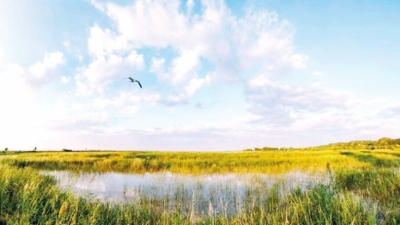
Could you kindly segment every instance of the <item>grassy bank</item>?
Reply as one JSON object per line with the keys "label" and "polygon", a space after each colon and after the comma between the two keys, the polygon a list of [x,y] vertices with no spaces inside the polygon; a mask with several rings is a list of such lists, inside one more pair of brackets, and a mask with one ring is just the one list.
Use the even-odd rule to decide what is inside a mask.
{"label": "grassy bank", "polygon": [[[379,151],[336,151],[246,152],[224,153],[175,153],[153,152],[54,152],[8,153],[0,155],[0,224],[400,224],[400,183],[399,162],[400,152],[391,150],[381,150]],[[39,174],[39,169],[103,172],[112,171],[141,173],[142,172],[167,171],[182,173],[264,172],[276,174],[297,170],[325,172],[332,177],[330,184],[322,184],[304,191],[299,188],[282,197],[279,193],[279,187],[274,187],[269,190],[267,199],[258,203],[248,202],[249,207],[245,207],[241,212],[234,215],[212,214],[201,216],[191,214],[189,209],[177,208],[169,212],[162,209],[157,202],[145,202],[135,205],[115,205],[88,200],[57,189],[53,178]],[[257,195],[263,192],[253,191],[251,199],[257,199]]]}
{"label": "grassy bank", "polygon": [[[38,174],[37,170],[26,168],[19,168],[3,165],[0,168],[0,224],[7,224],[400,224],[400,212],[398,208],[400,191],[400,175],[398,170],[388,169],[358,170],[340,171],[336,173],[333,183],[326,185],[320,185],[305,191],[296,189],[284,197],[280,197],[278,187],[271,188],[267,199],[235,215],[228,216],[223,214],[210,215],[201,217],[182,211],[178,208],[174,211],[163,211],[151,204],[157,203],[145,203],[138,205],[115,205],[86,200],[61,191],[55,187],[53,178]],[[256,196],[257,192],[249,193]]]}
{"label": "grassy bank", "polygon": [[276,174],[299,170],[309,172],[316,172],[325,171],[328,164],[332,170],[355,169],[365,169],[379,167],[400,167],[400,151],[396,150],[354,151],[345,151],[327,150],[325,151],[279,151],[257,152],[226,152],[200,153],[178,152],[39,152],[9,153],[0,155],[0,159],[2,163],[22,168],[28,167],[40,169],[55,170],[65,170],[91,172],[111,172],[109,171],[128,173],[159,172],[168,171],[176,173],[196,174],[207,173],[238,173],[259,172],[263,173]]}

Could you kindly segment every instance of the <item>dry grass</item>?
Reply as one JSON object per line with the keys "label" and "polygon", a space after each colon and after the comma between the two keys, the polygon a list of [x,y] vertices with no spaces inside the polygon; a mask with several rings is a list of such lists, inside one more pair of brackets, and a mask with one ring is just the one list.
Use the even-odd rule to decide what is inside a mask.
{"label": "dry grass", "polygon": [[37,152],[13,153],[3,154],[0,158],[4,163],[20,167],[28,167],[53,170],[65,170],[95,172],[107,172],[111,171],[127,173],[159,172],[166,171],[178,173],[194,174],[209,173],[241,173],[256,172],[274,174],[284,173],[298,170],[308,172],[316,172],[325,171],[327,164],[334,170],[364,168],[371,168],[380,163],[385,164],[384,166],[392,167],[399,166],[398,159],[400,155],[400,151],[390,150],[368,151],[341,151],[327,150],[325,151],[278,151],[256,152],[198,152],[194,153],[188,152]]}

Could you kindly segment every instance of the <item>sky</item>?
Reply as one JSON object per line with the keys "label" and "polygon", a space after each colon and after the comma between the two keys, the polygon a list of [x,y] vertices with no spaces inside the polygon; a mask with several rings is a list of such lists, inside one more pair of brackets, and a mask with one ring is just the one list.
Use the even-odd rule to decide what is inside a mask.
{"label": "sky", "polygon": [[[65,148],[77,150],[119,150],[212,151],[239,150],[258,147],[303,147],[355,140],[375,140],[383,137],[400,138],[400,2],[396,0],[381,1],[253,0],[249,1],[219,0],[68,0],[0,0],[0,149],[19,150],[57,150]],[[144,88],[128,81],[127,76],[139,80]]]}

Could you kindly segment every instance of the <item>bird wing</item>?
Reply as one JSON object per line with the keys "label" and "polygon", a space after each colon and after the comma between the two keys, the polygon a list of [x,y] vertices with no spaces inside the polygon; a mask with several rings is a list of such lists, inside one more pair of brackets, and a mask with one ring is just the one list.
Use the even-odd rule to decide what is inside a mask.
{"label": "bird wing", "polygon": [[128,77],[132,83],[133,82],[136,80],[132,79],[134,78]]}
{"label": "bird wing", "polygon": [[139,85],[141,89],[142,87],[142,86],[140,82],[136,80],[136,81]]}

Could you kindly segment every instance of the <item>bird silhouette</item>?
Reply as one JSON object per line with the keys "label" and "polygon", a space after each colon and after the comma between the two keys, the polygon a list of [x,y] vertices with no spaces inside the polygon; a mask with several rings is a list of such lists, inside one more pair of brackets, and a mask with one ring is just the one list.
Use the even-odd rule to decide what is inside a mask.
{"label": "bird silhouette", "polygon": [[141,83],[137,80],[134,79],[130,77],[125,78],[123,79],[128,79],[132,82],[135,83],[133,82],[137,82],[141,89],[142,87]]}

